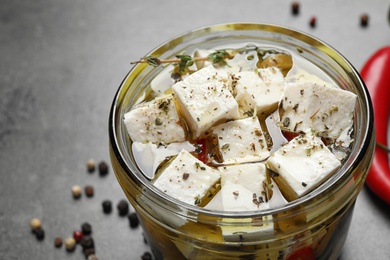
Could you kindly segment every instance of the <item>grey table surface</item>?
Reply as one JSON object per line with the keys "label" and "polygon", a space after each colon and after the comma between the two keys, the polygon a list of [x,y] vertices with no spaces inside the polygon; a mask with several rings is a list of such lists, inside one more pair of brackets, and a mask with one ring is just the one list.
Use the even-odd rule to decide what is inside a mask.
{"label": "grey table surface", "polygon": [[[387,17],[390,3],[384,0],[344,1],[301,1],[300,15],[292,16],[290,7],[291,1],[274,0],[270,1],[251,0],[233,1],[201,1],[91,0],[36,0],[32,1],[12,0],[2,0],[0,6],[0,172],[0,259],[84,259],[79,247],[73,254],[53,247],[53,240],[57,235],[66,238],[72,236],[73,231],[80,228],[81,223],[88,222],[92,225],[98,259],[141,259],[142,254],[149,250],[143,239],[141,228],[130,229],[126,218],[119,217],[115,210],[109,215],[102,214],[101,203],[105,198],[111,200],[114,206],[124,195],[117,182],[112,170],[106,177],[100,177],[98,173],[88,174],[84,164],[89,158],[109,163],[108,144],[108,115],[112,99],[121,81],[131,67],[129,61],[138,59],[162,42],[189,30],[213,24],[231,22],[257,22],[277,24],[301,30],[321,39],[340,51],[359,70],[370,55],[379,48],[390,43],[390,29]],[[390,222],[389,207],[364,187],[358,198],[348,237],[340,259],[390,259]],[[95,186],[95,197],[73,200],[70,190],[75,183],[82,187],[88,184]],[[34,216],[42,219],[46,235],[44,241],[37,241],[30,231],[29,222]],[[360,16],[364,13],[369,14],[369,26],[365,28],[360,27]],[[314,29],[308,25],[311,16],[317,17],[317,25]]]}

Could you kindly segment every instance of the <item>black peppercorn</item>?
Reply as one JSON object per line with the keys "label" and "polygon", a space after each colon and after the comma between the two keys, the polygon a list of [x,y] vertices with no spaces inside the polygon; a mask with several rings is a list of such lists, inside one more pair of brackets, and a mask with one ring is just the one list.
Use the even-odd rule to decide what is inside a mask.
{"label": "black peppercorn", "polygon": [[81,227],[82,233],[85,235],[90,235],[92,232],[92,228],[90,224],[86,222],[82,224]]}
{"label": "black peppercorn", "polygon": [[125,200],[120,200],[118,204],[117,205],[118,212],[120,216],[126,216],[128,214],[129,210],[129,206],[127,201]]}
{"label": "black peppercorn", "polygon": [[42,228],[38,228],[34,230],[33,231],[33,232],[38,240],[43,240],[45,236],[45,233],[43,229]]}
{"label": "black peppercorn", "polygon": [[152,260],[152,256],[151,253],[147,252],[144,252],[144,253],[141,257],[142,260]]}
{"label": "black peppercorn", "polygon": [[367,27],[368,25],[369,18],[367,14],[363,14],[362,16],[361,14],[360,21],[360,25],[363,27]]}
{"label": "black peppercorn", "polygon": [[293,2],[291,5],[292,14],[294,15],[298,15],[300,10],[300,6],[299,2]]}
{"label": "black peppercorn", "polygon": [[137,214],[133,212],[134,213],[130,213],[128,216],[129,224],[131,228],[135,228],[138,227],[139,223],[139,220]]}
{"label": "black peppercorn", "polygon": [[103,161],[99,163],[98,167],[100,176],[104,176],[108,174],[109,170],[108,164],[105,162]]}
{"label": "black peppercorn", "polygon": [[84,250],[92,248],[94,248],[94,241],[92,237],[87,235],[88,236],[83,236],[80,241],[81,242],[79,242],[83,249]]}
{"label": "black peppercorn", "polygon": [[111,213],[112,209],[112,204],[110,200],[104,200],[102,203],[103,212],[107,214]]}

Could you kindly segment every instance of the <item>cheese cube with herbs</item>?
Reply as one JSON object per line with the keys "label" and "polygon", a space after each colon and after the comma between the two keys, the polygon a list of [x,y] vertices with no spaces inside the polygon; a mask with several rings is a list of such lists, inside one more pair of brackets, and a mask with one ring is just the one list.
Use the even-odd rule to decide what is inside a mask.
{"label": "cheese cube with herbs", "polygon": [[174,104],[173,97],[172,95],[166,95],[158,97],[151,101],[143,103],[135,107],[124,115],[124,123],[133,142],[152,143],[164,143],[181,142],[185,141],[185,131],[180,123],[180,119]]}
{"label": "cheese cube with herbs", "polygon": [[194,205],[202,204],[204,199],[206,199],[213,194],[215,190],[215,186],[220,179],[220,175],[219,171],[206,165],[185,150],[182,150],[169,164],[157,178],[154,183],[156,187],[172,197],[186,203]]}
{"label": "cheese cube with herbs", "polygon": [[292,132],[304,131],[306,129],[311,128],[323,137],[327,137],[336,139],[340,136],[342,132],[347,131],[352,127],[356,100],[356,96],[354,93],[334,87],[307,82],[305,83],[292,83],[287,85],[280,104],[281,118],[281,129]]}
{"label": "cheese cube with herbs", "polygon": [[257,117],[249,117],[247,118],[231,121],[217,126],[212,129],[213,134],[218,138],[218,148],[223,160],[223,164],[230,164],[242,162],[248,162],[261,161],[266,159],[269,157],[270,153],[267,146],[266,140]]}
{"label": "cheese cube with herbs", "polygon": [[[264,163],[249,163],[245,164],[225,166],[217,168],[221,173],[221,185],[223,186],[226,181],[229,181],[233,183],[238,184],[242,186],[254,194],[256,194],[256,197],[263,196],[263,194],[267,194],[267,188],[266,167]],[[265,197],[259,200],[265,201],[268,199]]]}
{"label": "cheese cube with herbs", "polygon": [[308,130],[293,139],[270,156],[266,163],[271,171],[271,175],[286,199],[291,201],[301,197],[311,191],[322,183],[328,178],[340,167],[341,163],[331,151],[323,144],[322,140],[318,137],[310,130]]}
{"label": "cheese cube with herbs", "polygon": [[208,66],[194,73],[173,85],[172,88],[175,98],[176,103],[178,104],[179,112],[183,117],[192,133],[194,138],[196,138],[202,135],[212,126],[217,123],[223,122],[230,119],[235,119],[239,118],[238,105],[234,98],[229,90],[230,81],[227,73],[223,69],[217,70],[212,66]]}
{"label": "cheese cube with herbs", "polygon": [[260,116],[269,114],[277,109],[278,104],[285,88],[285,80],[283,75],[279,69],[275,67],[270,67],[268,68],[260,69],[253,71],[243,71],[235,74],[233,78],[232,90],[243,114],[252,114],[254,113]]}

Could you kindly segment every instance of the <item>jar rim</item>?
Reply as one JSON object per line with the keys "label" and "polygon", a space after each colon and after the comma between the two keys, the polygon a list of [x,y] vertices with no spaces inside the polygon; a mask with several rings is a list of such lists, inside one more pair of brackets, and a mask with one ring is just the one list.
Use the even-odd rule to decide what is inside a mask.
{"label": "jar rim", "polygon": [[[224,23],[199,28],[175,37],[158,46],[148,53],[146,56],[154,56],[155,54],[167,49],[172,48],[189,40],[202,36],[216,34],[222,34],[225,32],[243,31],[270,32],[274,34],[297,39],[301,42],[307,43],[319,50],[344,69],[348,68],[348,77],[357,82],[356,91],[361,101],[360,108],[365,111],[366,120],[366,124],[361,126],[355,134],[360,134],[359,147],[355,139],[351,153],[347,159],[348,163],[343,164],[336,177],[331,177],[320,186],[308,194],[281,207],[258,211],[236,212],[229,212],[206,209],[185,203],[171,197],[156,188],[140,171],[135,165],[130,164],[125,158],[122,152],[120,141],[117,135],[120,131],[120,127],[121,117],[118,118],[119,114],[119,100],[126,94],[123,90],[130,76],[136,76],[144,70],[147,65],[143,64],[136,64],[128,73],[121,83],[114,97],[109,116],[109,140],[114,153],[119,163],[127,174],[131,174],[142,186],[142,190],[146,192],[146,196],[150,196],[162,202],[165,206],[170,207],[166,203],[175,205],[175,208],[179,207],[184,210],[206,215],[229,217],[233,218],[238,217],[249,217],[269,215],[292,209],[304,205],[310,205],[310,201],[317,199],[321,193],[335,186],[343,177],[345,182],[350,180],[354,176],[346,174],[352,170],[363,158],[370,144],[374,132],[373,121],[373,112],[371,100],[367,89],[359,74],[350,62],[336,50],[324,42],[306,33],[286,27],[271,24],[257,23]],[[138,171],[139,174],[133,174],[133,171]],[[359,181],[364,182],[363,178]],[[327,199],[323,196],[322,200]],[[360,185],[359,182],[354,185]]]}

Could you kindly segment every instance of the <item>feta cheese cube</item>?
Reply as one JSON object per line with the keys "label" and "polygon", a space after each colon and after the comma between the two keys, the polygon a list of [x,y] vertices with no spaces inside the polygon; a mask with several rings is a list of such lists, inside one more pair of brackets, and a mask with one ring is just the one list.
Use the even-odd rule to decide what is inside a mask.
{"label": "feta cheese cube", "polygon": [[331,151],[325,146],[320,138],[315,136],[310,129],[303,134],[301,134],[293,139],[287,144],[278,150],[267,160],[266,164],[274,174],[272,174],[275,182],[276,182],[284,197],[289,201],[296,199],[308,193],[318,186],[327,179],[340,167],[341,163]]}
{"label": "feta cheese cube", "polygon": [[274,111],[277,107],[284,90],[286,84],[283,75],[279,69],[275,67],[270,67],[268,68],[260,69],[256,72],[252,71],[243,71],[236,74],[233,81],[233,94],[239,105],[242,113],[247,114],[253,112],[260,116],[269,114]]}
{"label": "feta cheese cube", "polygon": [[[267,181],[266,176],[266,168],[264,163],[249,163],[247,164],[243,164],[227,166],[219,167],[218,169],[221,173],[221,185],[223,186],[226,181],[229,181],[233,183],[241,185],[248,190],[253,193],[257,194],[256,197],[260,196],[265,192],[266,182]],[[264,197],[264,201],[266,200]]]}
{"label": "feta cheese cube", "polygon": [[204,199],[211,195],[212,195],[213,188],[220,179],[220,175],[219,171],[206,165],[192,155],[187,150],[182,150],[169,164],[157,178],[154,183],[155,187],[156,187],[164,192],[168,195],[183,202],[194,205],[201,205]]}
{"label": "feta cheese cube", "polygon": [[266,140],[257,117],[249,117],[242,119],[236,120],[225,123],[212,128],[213,134],[217,136],[218,142],[218,147],[219,151],[222,156],[224,164],[230,164],[244,162],[262,161],[269,157],[270,153],[267,146]]}
{"label": "feta cheese cube", "polygon": [[180,123],[180,119],[175,107],[172,95],[165,95],[163,96],[157,97],[153,100],[148,102],[142,103],[138,105],[124,115],[124,123],[133,142],[141,142],[145,143],[149,142],[154,143],[164,143],[181,142],[185,141],[185,131]]}
{"label": "feta cheese cube", "polygon": [[[228,212],[233,212],[254,211],[268,209],[269,205],[266,203],[256,204],[253,196],[253,192],[240,185],[229,180],[225,180],[219,192],[223,211]],[[258,225],[253,224],[252,219],[248,218],[247,219],[233,220],[236,225],[229,226],[227,225],[221,226],[221,230],[225,241],[237,242],[243,240],[247,241],[262,238],[268,238],[274,235],[274,226],[272,220],[272,216],[265,216],[261,219],[256,219],[262,223]],[[245,225],[245,223],[252,223],[249,225]]]}
{"label": "feta cheese cube", "polygon": [[200,136],[212,126],[217,123],[231,119],[235,119],[239,118],[238,105],[228,88],[229,88],[229,78],[227,72],[221,69],[217,70],[212,66],[208,66],[185,78],[183,81],[178,82],[172,86],[173,93],[180,112],[192,133],[194,138],[196,138]]}
{"label": "feta cheese cube", "polygon": [[313,83],[291,83],[286,86],[285,91],[280,104],[281,118],[281,129],[292,132],[304,131],[306,129],[311,128],[321,136],[337,139],[344,130],[352,128],[356,99],[356,95],[351,92],[337,88],[324,85],[320,85]]}

